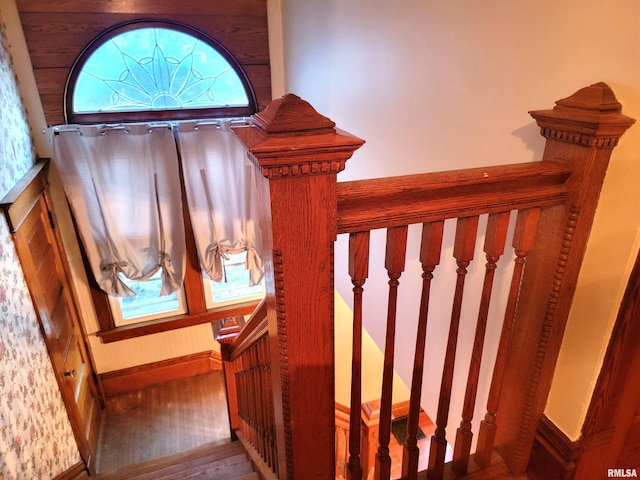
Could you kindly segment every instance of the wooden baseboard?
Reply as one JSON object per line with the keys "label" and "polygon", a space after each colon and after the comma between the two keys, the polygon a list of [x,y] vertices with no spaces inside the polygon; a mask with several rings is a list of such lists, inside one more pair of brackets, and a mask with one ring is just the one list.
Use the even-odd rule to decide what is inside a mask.
{"label": "wooden baseboard", "polygon": [[113,396],[118,394],[137,390],[154,385],[222,369],[222,362],[219,352],[208,351],[166,360],[105,373],[99,375],[99,381],[107,397]]}
{"label": "wooden baseboard", "polygon": [[86,467],[83,462],[79,462],[60,474],[53,479],[56,480],[80,480],[89,479],[89,475]]}
{"label": "wooden baseboard", "polygon": [[576,441],[571,441],[553,422],[543,415],[538,426],[527,470],[527,477],[533,480],[568,480],[573,478],[582,448],[580,440]]}

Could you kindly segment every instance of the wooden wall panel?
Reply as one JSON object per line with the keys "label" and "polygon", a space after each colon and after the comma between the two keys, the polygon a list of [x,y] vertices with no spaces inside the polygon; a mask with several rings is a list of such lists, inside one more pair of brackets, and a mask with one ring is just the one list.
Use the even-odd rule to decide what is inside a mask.
{"label": "wooden wall panel", "polygon": [[186,0],[175,2],[146,0],[134,2],[124,0],[72,1],[46,0],[16,0],[47,123],[51,125],[64,123],[63,107],[64,90],[69,70],[80,53],[100,33],[112,26],[135,20],[168,20],[186,24],[203,32],[215,39],[233,55],[245,70],[257,97],[259,109],[263,109],[271,100],[271,89],[266,0],[236,0],[232,2],[221,0]]}

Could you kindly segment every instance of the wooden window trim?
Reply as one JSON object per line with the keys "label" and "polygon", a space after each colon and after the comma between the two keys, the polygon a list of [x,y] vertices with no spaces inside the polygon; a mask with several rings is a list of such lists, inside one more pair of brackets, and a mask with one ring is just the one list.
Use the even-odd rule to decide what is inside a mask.
{"label": "wooden window trim", "polygon": [[182,161],[179,166],[184,221],[186,254],[184,286],[187,313],[120,326],[116,326],[107,294],[100,289],[94,278],[82,245],[79,240],[85,268],[89,281],[93,301],[100,328],[96,335],[102,339],[103,343],[109,343],[154,334],[216,321],[224,318],[251,314],[259,304],[259,300],[243,302],[207,310],[201,271],[192,226],[182,171]]}
{"label": "wooden window trim", "polygon": [[251,314],[259,304],[259,301],[252,301],[223,307],[216,309],[198,313],[190,313],[172,317],[127,325],[97,332],[97,336],[101,338],[104,344],[127,339],[189,327],[205,323],[209,323],[229,317]]}

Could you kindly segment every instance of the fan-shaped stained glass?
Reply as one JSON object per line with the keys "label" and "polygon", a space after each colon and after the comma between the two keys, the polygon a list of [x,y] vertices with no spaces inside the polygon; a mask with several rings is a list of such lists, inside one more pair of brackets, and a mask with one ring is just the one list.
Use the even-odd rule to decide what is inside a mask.
{"label": "fan-shaped stained glass", "polygon": [[73,92],[73,112],[80,114],[86,113],[236,107],[243,107],[250,104],[243,82],[236,71],[221,53],[201,39],[178,30],[158,27],[144,27],[120,33],[102,44],[88,57],[78,75]]}

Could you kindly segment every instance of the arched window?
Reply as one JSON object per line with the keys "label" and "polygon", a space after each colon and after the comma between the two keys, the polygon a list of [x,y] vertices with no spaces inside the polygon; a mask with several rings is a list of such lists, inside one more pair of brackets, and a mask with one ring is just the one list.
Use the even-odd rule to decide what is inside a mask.
{"label": "arched window", "polygon": [[239,64],[224,47],[208,36],[189,27],[177,23],[144,21],[119,25],[105,32],[91,42],[80,55],[71,69],[67,83],[65,98],[65,114],[68,123],[87,123],[240,116],[253,114],[256,110],[255,95],[247,78]]}

